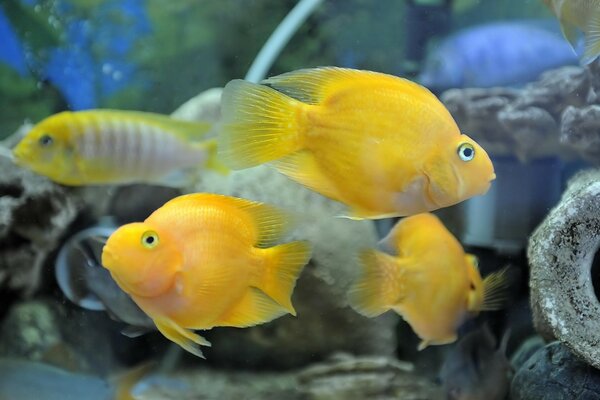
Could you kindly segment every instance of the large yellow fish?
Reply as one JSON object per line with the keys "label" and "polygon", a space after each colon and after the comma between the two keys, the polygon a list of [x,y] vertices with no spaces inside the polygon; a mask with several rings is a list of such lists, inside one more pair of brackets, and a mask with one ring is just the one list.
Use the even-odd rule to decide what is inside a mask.
{"label": "large yellow fish", "polygon": [[424,87],[404,79],[380,73],[331,67],[300,70],[269,78],[260,85],[238,80],[231,81],[225,87],[222,100],[223,125],[219,133],[219,153],[226,164],[235,169],[246,168],[270,161],[281,172],[300,183],[330,198],[346,204],[354,218],[378,218],[409,215],[445,207],[486,192],[495,176],[493,166],[486,152],[470,138],[461,134],[454,120],[440,101]]}
{"label": "large yellow fish", "polygon": [[585,38],[585,49],[581,61],[582,64],[588,64],[594,60],[600,53],[600,0],[543,0],[545,4],[549,7],[559,20],[563,34],[574,49],[577,47],[577,29],[583,31]]}
{"label": "large yellow fish", "polygon": [[143,112],[107,110],[89,110],[74,112],[63,112],[50,116],[34,126],[15,148],[13,152],[16,163],[26,167],[59,183],[67,185],[116,184],[136,182],[166,183],[180,171],[186,168],[206,167],[222,171],[216,160],[216,140],[204,138],[211,129],[211,124],[176,120],[163,115]]}
{"label": "large yellow fish", "polygon": [[200,193],[181,196],[170,201],[157,210],[142,223],[133,223],[122,226],[109,237],[102,253],[102,263],[118,284],[154,322],[162,334],[188,351],[202,357],[199,345],[211,345],[203,338],[191,331],[197,329],[210,329],[216,326],[246,327],[270,321],[286,313],[296,314],[290,298],[297,278],[310,256],[310,247],[306,242],[298,241],[271,247],[283,234],[288,224],[284,212],[265,204],[221,195]]}
{"label": "large yellow fish", "polygon": [[381,251],[369,248],[361,253],[362,274],[351,289],[349,295],[351,305],[362,314],[371,318],[392,309],[403,317],[422,340],[419,350],[431,345],[451,343],[457,339],[456,329],[468,318],[483,310],[501,309],[506,293],[505,269],[491,274],[483,280],[478,270],[476,257],[465,253],[461,245],[435,215],[424,213],[401,219],[380,244]]}

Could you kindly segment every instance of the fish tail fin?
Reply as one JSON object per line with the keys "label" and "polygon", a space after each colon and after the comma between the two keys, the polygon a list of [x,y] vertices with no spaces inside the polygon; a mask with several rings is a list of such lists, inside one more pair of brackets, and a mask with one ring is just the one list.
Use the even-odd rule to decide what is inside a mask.
{"label": "fish tail fin", "polygon": [[206,141],[205,146],[208,156],[206,164],[206,168],[213,171],[223,175],[229,174],[230,170],[221,160],[218,155],[218,150],[217,141],[214,139]]}
{"label": "fish tail fin", "polygon": [[362,269],[362,274],[351,288],[349,294],[350,305],[358,312],[368,317],[374,317],[384,313],[400,302],[405,294],[405,270],[395,257],[389,255],[369,248],[359,254],[360,262]]}
{"label": "fish tail fin", "polygon": [[219,155],[227,165],[234,169],[244,169],[279,159],[302,148],[302,140],[303,122],[298,112],[302,103],[269,87],[240,80],[233,80],[225,86],[222,97],[222,124],[219,134]]}
{"label": "fish tail fin", "polygon": [[261,249],[266,259],[262,273],[257,286],[260,289],[291,314],[295,316],[296,312],[291,301],[291,296],[300,273],[309,260],[311,255],[311,245],[306,241],[297,241],[265,249]]}
{"label": "fish tail fin", "polygon": [[586,29],[585,36],[585,48],[583,57],[581,61],[582,65],[587,65],[597,58],[600,53],[600,10],[594,10],[588,25]]}
{"label": "fish tail fin", "polygon": [[510,270],[510,266],[506,266],[500,270],[487,275],[483,281],[483,302],[481,307],[481,311],[488,311],[499,310],[505,307],[509,299],[509,288],[511,284],[510,278],[507,272]]}

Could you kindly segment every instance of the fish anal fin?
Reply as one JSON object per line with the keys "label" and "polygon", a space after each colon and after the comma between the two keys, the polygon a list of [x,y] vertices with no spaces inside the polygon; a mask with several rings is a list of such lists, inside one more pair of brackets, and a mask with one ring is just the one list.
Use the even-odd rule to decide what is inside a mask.
{"label": "fish anal fin", "polygon": [[311,254],[311,247],[308,241],[296,241],[265,249],[256,249],[261,253],[259,258],[264,259],[263,270],[259,278],[256,283],[257,287],[274,300],[288,312],[295,316],[296,312],[291,302],[291,298],[296,282],[303,268],[309,261]]}
{"label": "fish anal fin", "polygon": [[201,358],[205,358],[199,346],[205,346],[209,347],[212,345],[206,339],[201,336],[196,334],[190,330],[182,327],[172,320],[168,318],[155,318],[154,321],[158,330],[168,339],[174,342],[180,346],[185,350]]}
{"label": "fish anal fin", "polygon": [[259,289],[250,286],[237,304],[233,306],[231,310],[221,317],[215,322],[215,326],[247,327],[252,326],[270,321],[287,313],[285,309]]}
{"label": "fish anal fin", "polygon": [[585,48],[583,56],[580,62],[584,65],[587,65],[597,58],[600,53],[600,10],[594,10],[585,31]]}
{"label": "fish anal fin", "polygon": [[381,252],[371,249],[367,249],[359,254],[360,262],[362,269],[362,274],[349,291],[349,297],[350,305],[361,314],[370,317],[374,317],[382,314],[402,302],[406,295],[407,285],[405,281],[406,275],[405,261]]}
{"label": "fish anal fin", "polygon": [[277,170],[290,178],[312,190],[334,200],[339,200],[339,196],[335,187],[323,173],[321,168],[318,164],[312,153],[308,150],[302,150],[294,153],[279,160],[271,163]]}

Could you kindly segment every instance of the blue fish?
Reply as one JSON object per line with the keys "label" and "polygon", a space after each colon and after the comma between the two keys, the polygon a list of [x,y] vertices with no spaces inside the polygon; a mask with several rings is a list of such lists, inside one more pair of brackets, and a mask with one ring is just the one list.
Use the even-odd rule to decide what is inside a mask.
{"label": "blue fish", "polygon": [[510,86],[519,86],[537,79],[541,73],[547,70],[567,65],[579,65],[578,56],[563,38],[558,25],[555,21],[534,21],[499,22],[481,25],[459,31],[442,41],[428,56],[418,81],[435,92],[446,90],[452,88]]}

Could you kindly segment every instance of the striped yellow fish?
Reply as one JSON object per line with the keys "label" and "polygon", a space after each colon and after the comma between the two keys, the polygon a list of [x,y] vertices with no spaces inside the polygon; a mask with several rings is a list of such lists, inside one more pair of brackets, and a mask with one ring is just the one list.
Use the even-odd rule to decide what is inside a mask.
{"label": "striped yellow fish", "polygon": [[16,163],[61,184],[67,185],[120,184],[137,182],[170,183],[177,184],[171,179],[184,169],[202,167],[223,171],[216,159],[216,140],[207,138],[212,127],[209,123],[176,120],[164,115],[133,111],[101,110],[89,110],[74,112],[62,112],[51,116],[36,124],[15,148],[13,152]]}

